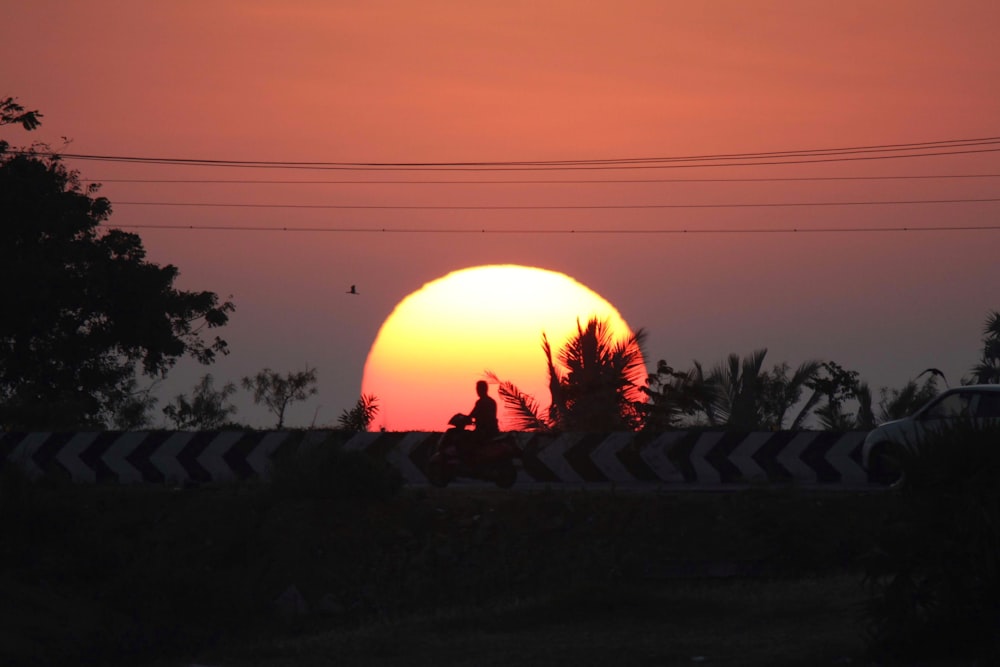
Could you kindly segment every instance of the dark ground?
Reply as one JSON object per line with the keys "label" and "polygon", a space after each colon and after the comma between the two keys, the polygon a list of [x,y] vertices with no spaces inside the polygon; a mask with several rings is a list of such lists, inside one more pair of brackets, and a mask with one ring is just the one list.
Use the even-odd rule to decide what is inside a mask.
{"label": "dark ground", "polygon": [[803,656],[814,655],[820,664],[862,664],[864,646],[860,558],[870,549],[892,496],[882,491],[856,492],[765,488],[733,493],[625,493],[553,489],[527,493],[460,489],[405,489],[390,499],[367,501],[285,497],[264,484],[249,483],[197,488],[91,486],[7,481],[0,490],[0,665],[79,664],[341,665],[588,664],[802,664]]}

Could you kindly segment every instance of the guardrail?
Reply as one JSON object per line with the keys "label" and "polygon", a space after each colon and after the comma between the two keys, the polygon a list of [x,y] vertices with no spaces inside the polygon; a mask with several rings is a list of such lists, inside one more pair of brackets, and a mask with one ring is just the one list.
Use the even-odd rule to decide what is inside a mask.
{"label": "guardrail", "polygon": [[[543,434],[519,433],[515,434],[525,453],[518,483],[594,483],[720,486],[739,484],[791,482],[810,485],[864,485],[871,481],[860,463],[860,451],[866,432],[795,431],[755,432],[686,430],[657,433],[640,432]],[[169,431],[105,432],[0,433],[0,465],[18,465],[32,478],[48,473],[65,475],[79,483],[164,484],[209,483],[268,478],[273,457],[301,446],[339,443],[348,450],[362,450],[386,460],[398,469],[407,484],[427,484],[422,468],[440,433],[412,432],[375,432],[352,434],[336,431],[252,431],[200,432]]]}

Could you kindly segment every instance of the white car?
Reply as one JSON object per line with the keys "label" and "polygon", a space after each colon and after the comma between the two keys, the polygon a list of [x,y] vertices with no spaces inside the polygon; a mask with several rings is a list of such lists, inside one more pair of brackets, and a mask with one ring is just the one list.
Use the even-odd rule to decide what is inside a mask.
{"label": "white car", "polygon": [[873,481],[881,483],[893,483],[899,479],[899,472],[892,462],[890,451],[893,447],[917,445],[929,432],[958,420],[987,420],[1000,422],[1000,385],[994,384],[959,386],[946,390],[930,401],[911,416],[882,424],[868,434],[862,446],[862,464]]}

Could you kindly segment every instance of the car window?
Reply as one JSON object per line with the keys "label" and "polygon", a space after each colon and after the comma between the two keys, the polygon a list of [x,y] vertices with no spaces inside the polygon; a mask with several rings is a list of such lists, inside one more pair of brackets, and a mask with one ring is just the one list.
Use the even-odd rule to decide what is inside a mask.
{"label": "car window", "polygon": [[943,397],[934,404],[930,406],[923,416],[924,419],[950,419],[967,416],[969,415],[969,405],[972,394],[968,392],[956,392]]}
{"label": "car window", "polygon": [[979,394],[979,398],[976,410],[976,414],[977,418],[990,419],[1000,418],[1000,393],[996,392],[983,392]]}

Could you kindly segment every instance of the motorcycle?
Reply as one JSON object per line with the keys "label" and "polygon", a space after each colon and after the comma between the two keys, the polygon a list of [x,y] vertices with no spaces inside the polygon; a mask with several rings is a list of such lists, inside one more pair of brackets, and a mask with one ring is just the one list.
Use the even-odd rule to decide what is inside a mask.
{"label": "motorcycle", "polygon": [[514,461],[522,456],[513,434],[502,434],[484,439],[480,435],[466,429],[473,421],[465,414],[456,414],[448,422],[450,428],[440,436],[425,466],[425,475],[431,484],[443,488],[458,477],[472,478],[492,482],[501,488],[510,488],[516,481],[518,471]]}

